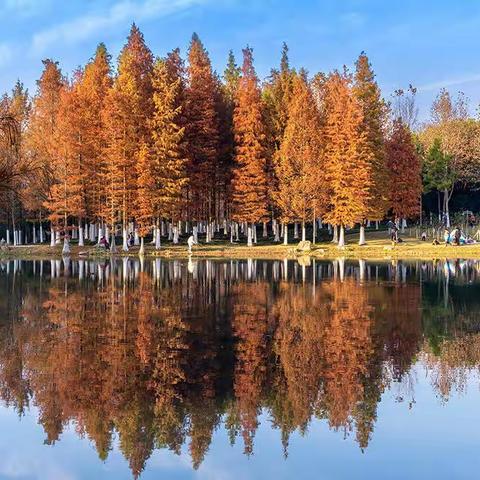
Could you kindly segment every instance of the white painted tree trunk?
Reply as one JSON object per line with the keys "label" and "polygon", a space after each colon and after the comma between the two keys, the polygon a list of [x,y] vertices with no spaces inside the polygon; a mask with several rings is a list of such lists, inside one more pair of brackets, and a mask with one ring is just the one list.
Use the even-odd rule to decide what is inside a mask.
{"label": "white painted tree trunk", "polygon": [[165,236],[166,234],[166,225],[164,221],[162,219],[160,225],[161,236]]}
{"label": "white painted tree trunk", "polygon": [[[97,244],[97,245],[99,244],[101,239],[103,236],[103,229],[101,225],[100,225],[98,229]],[[108,238],[107,236],[106,238]]]}
{"label": "white painted tree trunk", "polygon": [[407,228],[407,222],[405,218],[404,217],[401,221],[402,228],[401,230],[403,234],[405,231],[406,226]]}
{"label": "white painted tree trunk", "polygon": [[343,247],[345,246],[345,230],[343,225],[341,225],[340,228],[339,238],[338,243],[338,247],[342,248]]}
{"label": "white painted tree trunk", "polygon": [[64,238],[63,248],[62,251],[62,255],[69,255],[71,251],[67,235],[65,235]]}
{"label": "white painted tree trunk", "polygon": [[367,228],[369,228],[371,227],[371,223],[370,220],[367,220],[367,226],[366,224]]}
{"label": "white painted tree trunk", "polygon": [[302,222],[302,241],[306,241],[306,231],[305,222]]}
{"label": "white painted tree trunk", "polygon": [[145,252],[144,243],[144,237],[141,237],[140,242],[139,256],[143,256]]}
{"label": "white painted tree trunk", "polygon": [[198,226],[194,226],[193,229],[193,233],[194,241],[197,245],[198,241]]}
{"label": "white painted tree trunk", "polygon": [[288,245],[288,225],[289,224],[285,223],[283,225],[283,241],[284,245]]}
{"label": "white painted tree trunk", "polygon": [[[113,253],[117,252],[116,251],[116,245],[115,232],[115,228],[113,228],[111,233],[110,250]],[[108,226],[106,229],[106,233],[108,233]],[[108,238],[107,236],[106,238]]]}
{"label": "white painted tree trunk", "polygon": [[376,227],[375,225],[376,230],[379,230],[379,222],[380,221],[376,220]]}
{"label": "white painted tree trunk", "polygon": [[135,227],[134,230],[134,244],[135,246],[139,246],[141,242],[140,241],[137,227]]}
{"label": "white painted tree trunk", "polygon": [[338,226],[334,225],[333,227],[332,225],[333,230],[333,234],[332,243],[338,243]]}
{"label": "white painted tree trunk", "polygon": [[267,238],[268,236],[267,222],[264,221],[263,224],[263,232],[262,234],[263,238]]}
{"label": "white painted tree trunk", "polygon": [[294,222],[294,238],[295,240],[299,238],[298,229],[298,223],[296,222]]}
{"label": "white painted tree trunk", "polygon": [[39,242],[42,243],[44,242],[44,234],[43,227],[42,223],[40,223],[39,228]]}
{"label": "white painted tree trunk", "polygon": [[[156,243],[157,229],[156,224],[153,229],[153,236],[151,244],[156,245]],[[162,221],[162,225],[163,227],[163,223]]]}
{"label": "white painted tree trunk", "polygon": [[235,223],[231,222],[230,227],[230,243],[234,243],[233,236],[234,238],[234,224]]}
{"label": "white painted tree trunk", "polygon": [[278,222],[275,220],[274,219],[275,224],[274,235],[274,242],[280,242],[280,230]]}
{"label": "white painted tree trunk", "polygon": [[[171,222],[169,222],[168,225],[168,241],[172,241],[173,239],[173,227]],[[157,234],[158,236],[158,231]]]}
{"label": "white painted tree trunk", "polygon": [[257,228],[256,224],[253,224],[253,241],[256,245],[257,243]]}
{"label": "white painted tree trunk", "polygon": [[156,250],[160,250],[161,248],[161,237],[160,230],[158,226],[156,226],[155,229],[156,233],[155,238],[155,248]]}
{"label": "white painted tree trunk", "polygon": [[58,245],[61,243],[60,233],[58,230],[56,233],[55,244]]}
{"label": "white painted tree trunk", "polygon": [[10,245],[10,231],[8,228],[6,231],[6,241],[7,245]]}
{"label": "white painted tree trunk", "polygon": [[122,250],[126,252],[127,251],[129,250],[128,243],[128,237],[127,228],[124,227],[122,230]]}
{"label": "white painted tree trunk", "polygon": [[35,225],[33,225],[32,236],[32,243],[35,244],[37,243],[37,241]]}
{"label": "white painted tree trunk", "polygon": [[50,225],[50,231],[51,235],[50,240],[50,246],[55,246],[55,237],[56,237],[55,233],[52,222]]}
{"label": "white painted tree trunk", "polygon": [[110,235],[109,228],[108,226],[105,226],[105,237],[108,241],[110,239]]}
{"label": "white painted tree trunk", "polygon": [[247,245],[248,247],[252,247],[252,227],[249,225],[248,224],[247,231]]}
{"label": "white painted tree trunk", "polygon": [[16,246],[18,245],[18,235],[17,230],[14,230],[13,233],[13,245]]}
{"label": "white painted tree trunk", "polygon": [[83,227],[81,222],[79,222],[78,233],[78,245],[83,247],[84,245],[84,232]]}
{"label": "white painted tree trunk", "polygon": [[179,228],[178,226],[174,226],[173,229],[173,242],[174,244],[178,244],[179,242]]}
{"label": "white painted tree trunk", "polygon": [[360,226],[359,243],[357,243],[361,246],[366,244],[365,233],[365,227],[363,223]]}
{"label": "white painted tree trunk", "polygon": [[240,241],[239,234],[239,230],[240,228],[238,222],[235,222],[235,229],[236,241],[238,242]]}

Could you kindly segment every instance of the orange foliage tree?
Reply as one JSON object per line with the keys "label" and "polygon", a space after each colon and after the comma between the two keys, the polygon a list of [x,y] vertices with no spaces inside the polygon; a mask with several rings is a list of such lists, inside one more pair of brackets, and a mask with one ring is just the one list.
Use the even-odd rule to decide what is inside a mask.
{"label": "orange foliage tree", "polygon": [[339,248],[344,246],[344,226],[351,226],[361,221],[365,216],[371,197],[372,173],[372,152],[368,147],[367,131],[362,130],[363,118],[361,105],[353,93],[351,87],[351,80],[348,75],[335,72],[330,75],[326,85],[325,99],[326,103],[325,148],[325,173],[329,188],[329,200],[325,215],[325,220],[336,226],[340,226]]}
{"label": "orange foliage tree", "polygon": [[[302,240],[306,240],[305,223],[313,217],[314,222],[316,214],[320,214],[325,201],[324,194],[322,137],[321,121],[305,75],[299,74],[294,78],[292,98],[288,110],[288,119],[282,143],[276,156],[275,169],[278,185],[273,197],[281,212],[282,218],[285,223],[293,220],[302,222]],[[285,227],[284,240],[287,243],[287,232]]]}
{"label": "orange foliage tree", "polygon": [[248,245],[252,246],[252,225],[256,222],[263,220],[267,214],[267,205],[266,186],[267,182],[266,171],[265,127],[262,114],[262,105],[261,94],[253,63],[253,50],[248,47],[242,51],[244,57],[242,69],[242,76],[239,83],[235,107],[234,118],[235,150],[235,164],[233,174],[232,187],[233,219],[239,222],[248,222]]}
{"label": "orange foliage tree", "polygon": [[396,120],[393,125],[393,129],[391,134],[387,141],[386,146],[387,159],[391,182],[391,187],[388,191],[389,205],[396,219],[406,219],[418,216],[420,213],[420,200],[422,192],[422,183],[421,176],[422,170],[421,161],[416,149],[410,130],[400,120]]}

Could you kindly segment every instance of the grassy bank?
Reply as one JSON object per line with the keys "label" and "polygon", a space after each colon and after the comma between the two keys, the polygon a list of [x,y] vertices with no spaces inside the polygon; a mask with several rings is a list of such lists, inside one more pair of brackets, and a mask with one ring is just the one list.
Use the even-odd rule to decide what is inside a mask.
{"label": "grassy bank", "polygon": [[[386,236],[385,232],[371,232],[367,237],[367,245],[358,246],[358,235],[346,235],[347,245],[342,249],[337,248],[333,243],[323,242],[313,246],[309,255],[316,258],[323,258],[327,259],[340,257],[369,259],[398,258],[427,259],[460,258],[480,259],[480,244],[460,246],[433,245],[429,241],[423,242],[413,238],[404,238],[402,243],[393,246]],[[208,244],[204,243],[194,246],[192,257],[201,258],[242,258],[275,259],[293,258],[304,255],[295,251],[296,244],[285,245],[263,241],[252,247],[247,247],[245,243],[233,244],[223,240],[216,240]],[[0,259],[44,259],[61,257],[62,251],[62,245],[52,247],[45,245],[29,245],[27,246],[10,247],[7,251],[0,252]],[[160,251],[156,251],[149,244],[146,248],[145,257],[180,258],[188,258],[188,252],[185,242],[178,245],[168,243],[163,245]],[[79,247],[72,244],[71,249],[71,258],[81,258],[110,257],[109,253],[92,246]],[[119,249],[115,256],[138,256],[138,247],[133,247],[126,253]]]}

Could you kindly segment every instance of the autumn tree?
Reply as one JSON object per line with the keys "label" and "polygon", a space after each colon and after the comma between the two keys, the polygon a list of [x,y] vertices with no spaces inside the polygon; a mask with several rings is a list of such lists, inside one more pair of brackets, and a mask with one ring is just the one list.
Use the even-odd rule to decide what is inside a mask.
{"label": "autumn tree", "polygon": [[366,54],[362,52],[356,62],[356,67],[354,77],[353,91],[361,106],[363,119],[361,129],[366,137],[365,153],[370,162],[369,169],[371,178],[368,184],[369,201],[364,212],[364,218],[360,224],[360,245],[365,244],[365,225],[367,220],[374,220],[378,221],[382,219],[387,209],[387,198],[388,172],[386,166],[384,139],[383,130],[386,118],[386,106],[381,97],[380,88],[375,80],[375,76]]}
{"label": "autumn tree", "polygon": [[[217,168],[219,139],[218,120],[216,108],[216,93],[217,85],[208,54],[197,34],[193,34],[188,54],[186,102],[185,116],[187,120],[185,136],[188,147],[188,176],[190,180],[188,194],[190,217],[198,221],[210,221],[214,213],[214,202],[217,177],[218,173]],[[210,226],[208,225],[207,242],[211,237]]]}
{"label": "autumn tree", "polygon": [[267,213],[266,183],[267,185],[266,168],[265,127],[263,122],[261,93],[253,64],[253,51],[248,46],[243,52],[243,57],[242,75],[240,80],[235,104],[234,119],[235,149],[235,162],[232,185],[233,220],[240,222],[247,222],[248,246],[252,246],[252,229],[255,223],[264,219]]}
{"label": "autumn tree", "polygon": [[302,240],[306,240],[305,229],[305,224],[310,218],[315,222],[316,215],[321,213],[325,200],[324,196],[322,139],[320,118],[310,89],[305,75],[300,74],[295,77],[293,84],[292,98],[288,110],[288,119],[283,139],[275,161],[275,174],[278,180],[278,188],[273,197],[281,212],[282,219],[285,223],[284,241],[287,242],[287,233],[286,222],[293,221],[302,221]]}
{"label": "autumn tree", "polygon": [[[84,188],[86,215],[92,220],[101,219],[104,214],[106,195],[104,179],[105,165],[104,151],[106,142],[105,131],[105,112],[107,95],[112,85],[111,70],[111,58],[104,44],[100,42],[93,57],[87,64],[77,88],[80,104],[76,114],[77,122],[81,122],[81,151],[85,173]],[[98,238],[102,236],[101,230]]]}
{"label": "autumn tree", "polygon": [[330,75],[326,85],[326,101],[327,107],[325,131],[325,175],[329,188],[329,203],[326,210],[325,220],[335,226],[340,226],[339,247],[344,247],[344,228],[348,225],[352,226],[365,218],[365,214],[371,201],[373,154],[369,146],[367,133],[363,128],[363,118],[362,107],[359,101],[352,91],[350,79],[348,75],[335,72]]}
{"label": "autumn tree", "polygon": [[[57,62],[48,59],[43,61],[44,69],[40,78],[37,82],[37,92],[33,101],[32,111],[26,140],[29,153],[37,167],[37,173],[34,178],[29,184],[31,198],[36,202],[45,202],[50,198],[53,181],[51,166],[54,161],[54,149],[56,140],[58,116],[61,93],[65,85],[65,80]],[[54,224],[52,221],[51,226],[51,246],[55,243]]]}
{"label": "autumn tree", "polygon": [[113,240],[111,244],[114,246],[115,226],[118,212],[120,212],[122,225],[123,249],[128,250],[127,237],[128,233],[127,228],[129,221],[132,217],[136,190],[136,172],[135,163],[141,143],[149,136],[148,121],[152,113],[152,88],[151,77],[153,65],[153,55],[145,43],[144,38],[137,26],[133,23],[127,42],[119,55],[117,73],[112,87],[109,91],[106,101],[105,116],[106,146],[105,150],[106,162],[104,180],[107,187],[106,196],[106,212],[105,217],[111,225]]}
{"label": "autumn tree", "polygon": [[[84,190],[85,173],[81,148],[82,144],[81,125],[77,120],[77,114],[79,107],[78,85],[81,80],[82,72],[77,71],[71,84],[63,88],[60,96],[55,140],[52,150],[54,154],[51,166],[51,172],[53,180],[49,198],[44,204],[49,212],[49,218],[52,223],[62,226],[64,235],[64,253],[69,251],[68,243],[69,221],[71,217],[83,217],[85,213]],[[83,244],[83,237],[80,235],[80,244]]]}
{"label": "autumn tree", "polygon": [[223,84],[219,78],[216,97],[217,112],[219,120],[219,168],[220,172],[219,179],[219,193],[217,196],[217,216],[219,217],[223,214],[224,218],[230,218],[231,190],[231,184],[232,170],[234,162],[235,148],[233,126],[233,117],[235,105],[235,100],[241,73],[241,69],[237,64],[233,52],[229,51],[227,66],[223,75]]}
{"label": "autumn tree", "polygon": [[295,71],[291,68],[288,54],[289,50],[287,44],[283,43],[281,54],[280,66],[271,70],[270,75],[263,86],[262,95],[265,107],[264,110],[264,116],[266,128],[267,166],[267,171],[268,187],[267,192],[269,207],[275,216],[281,212],[281,207],[275,203],[275,193],[278,188],[278,180],[276,176],[275,159],[277,155],[284,137],[288,119],[289,106],[293,92],[293,80],[295,76]]}
{"label": "autumn tree", "polygon": [[[150,122],[151,134],[152,173],[155,183],[153,194],[153,203],[157,217],[171,219],[173,223],[177,222],[181,217],[184,200],[184,193],[187,183],[186,169],[187,163],[185,156],[186,150],[184,142],[184,135],[185,129],[182,118],[184,106],[182,102],[183,80],[179,72],[175,75],[169,67],[166,60],[160,59],[155,63],[152,80],[154,111]],[[178,240],[178,227],[174,225],[175,235]]]}
{"label": "autumn tree", "polygon": [[388,189],[389,207],[393,212],[396,219],[406,219],[414,217],[420,214],[420,202],[422,191],[422,181],[421,177],[422,167],[419,155],[417,154],[416,147],[413,141],[411,132],[399,119],[394,122],[392,131],[386,143],[386,158],[392,187]]}

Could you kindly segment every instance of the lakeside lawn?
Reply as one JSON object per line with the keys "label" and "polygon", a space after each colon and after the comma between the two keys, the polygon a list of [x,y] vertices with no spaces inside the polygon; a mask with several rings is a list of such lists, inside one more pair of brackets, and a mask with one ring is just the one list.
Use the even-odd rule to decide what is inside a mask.
{"label": "lakeside lawn", "polygon": [[[368,258],[372,259],[397,258],[433,259],[450,258],[480,258],[480,244],[457,246],[433,245],[431,240],[424,242],[412,237],[402,236],[403,242],[395,245],[388,239],[385,231],[367,232],[367,245],[358,246],[358,233],[346,235],[347,245],[341,249],[331,242],[320,242],[312,246],[311,252],[300,252],[296,251],[297,242],[286,245],[260,239],[258,244],[250,248],[243,242],[231,244],[228,240],[216,239],[210,243],[201,242],[193,247],[192,258],[254,258],[275,259],[294,258],[307,255],[317,258]],[[26,246],[9,247],[8,251],[0,252],[0,259],[24,259],[62,257],[62,244],[52,247],[48,245],[24,245]],[[189,258],[186,240],[182,238],[180,243],[176,245],[166,241],[157,252],[152,245],[146,245],[144,257],[180,258]],[[93,245],[81,247],[73,243],[71,247],[71,258],[94,258],[110,257],[110,253],[99,249]],[[139,247],[131,247],[128,253],[121,250],[121,246],[117,246],[117,252],[113,255],[138,257]]]}

